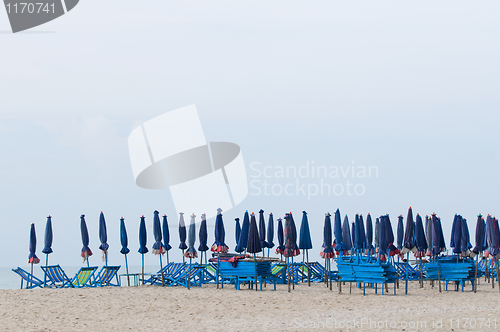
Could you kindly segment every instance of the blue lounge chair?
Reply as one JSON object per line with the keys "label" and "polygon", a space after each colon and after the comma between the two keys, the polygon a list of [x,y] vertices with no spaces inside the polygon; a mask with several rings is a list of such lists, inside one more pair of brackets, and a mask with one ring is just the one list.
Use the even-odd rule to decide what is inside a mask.
{"label": "blue lounge chair", "polygon": [[58,265],[52,265],[50,266],[41,266],[42,270],[43,270],[47,280],[46,286],[51,287],[59,288],[74,287],[72,280],[66,274],[62,268]]}
{"label": "blue lounge chair", "polygon": [[[99,271],[95,281],[91,284],[94,286],[102,287],[107,286],[111,286],[120,287],[120,282],[117,273],[121,266],[103,266],[100,271]],[[113,283],[113,279],[115,279],[117,283]]]}
{"label": "blue lounge chair", "polygon": [[92,278],[95,278],[94,275],[98,267],[82,267],[73,278],[71,281],[74,286],[79,288],[84,287],[95,287],[92,283]]}
{"label": "blue lounge chair", "polygon": [[184,272],[180,274],[176,277],[166,276],[166,282],[169,287],[179,285],[183,286],[187,288],[191,286],[195,286],[202,287],[202,274],[205,268],[204,266],[200,265],[188,265]]}
{"label": "blue lounge chair", "polygon": [[[178,277],[185,270],[187,265],[184,263],[170,263],[163,268],[163,276],[165,285],[168,285],[168,282]],[[151,274],[149,279],[148,279],[143,282],[155,285],[162,285],[162,275],[160,269],[157,273]]]}
{"label": "blue lounge chair", "polygon": [[30,289],[38,287],[42,288],[43,287],[44,281],[41,280],[36,277],[23,269],[19,267],[15,269],[12,269],[12,271],[19,275],[21,278],[21,287],[19,288],[23,289],[23,282],[26,281],[26,289]]}

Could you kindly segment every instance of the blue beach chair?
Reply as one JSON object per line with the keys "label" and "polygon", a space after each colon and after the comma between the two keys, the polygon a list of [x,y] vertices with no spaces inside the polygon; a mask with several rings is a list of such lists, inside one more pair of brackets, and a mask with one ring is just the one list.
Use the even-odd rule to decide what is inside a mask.
{"label": "blue beach chair", "polygon": [[38,287],[42,288],[44,283],[45,282],[41,280],[36,277],[23,269],[19,267],[15,269],[12,269],[13,272],[17,274],[21,277],[21,287],[19,288],[23,289],[23,282],[26,281],[26,289],[30,289]]}
{"label": "blue beach chair", "polygon": [[46,286],[51,287],[59,288],[74,287],[72,280],[66,274],[62,268],[58,265],[52,265],[50,266],[41,266],[42,270],[43,270],[47,280]]}
{"label": "blue beach chair", "polygon": [[202,274],[205,267],[201,265],[193,265],[185,269],[185,273],[181,273],[181,274],[174,278],[168,276],[166,279],[169,287],[179,285],[186,287],[195,286],[202,287]]}
{"label": "blue beach chair", "polygon": [[74,286],[79,288],[84,287],[95,287],[92,283],[92,278],[95,278],[94,275],[98,267],[82,267],[76,274],[71,281]]}
{"label": "blue beach chair", "polygon": [[[121,266],[103,266],[100,271],[99,271],[95,281],[91,285],[101,287],[108,286],[120,287],[120,282],[117,273]],[[116,279],[116,283],[113,283],[113,279]]]}

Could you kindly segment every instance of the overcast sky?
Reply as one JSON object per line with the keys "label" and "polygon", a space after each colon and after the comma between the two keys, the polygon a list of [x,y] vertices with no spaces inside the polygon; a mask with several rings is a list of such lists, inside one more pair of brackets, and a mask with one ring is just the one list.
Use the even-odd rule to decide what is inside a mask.
{"label": "overcast sky", "polygon": [[[310,259],[319,260],[324,214],[339,209],[353,221],[355,213],[390,214],[394,226],[399,214],[406,215],[409,206],[423,215],[436,212],[443,220],[447,245],[454,213],[467,217],[473,238],[477,213],[498,213],[498,131],[500,96],[499,1],[297,1],[293,0],[179,1],[82,0],[70,13],[25,33],[11,34],[7,14],[0,9],[1,53],[0,76],[0,250],[3,254],[0,265],[12,267],[27,265],[30,222],[35,222],[38,234],[38,255],[42,258],[43,234],[47,215],[53,215],[54,243],[50,262],[73,266],[81,264],[80,215],[86,213],[93,256],[90,264],[99,264],[98,213],[103,210],[108,224],[111,264],[124,264],[119,245],[119,218],[124,216],[129,230],[130,264],[140,264],[137,238],[140,215],[147,216],[150,249],[152,242],[152,216],[155,209],[170,216],[173,259],[180,260],[176,225],[178,219],[168,190],[144,190],[134,184],[126,139],[134,127],[158,115],[187,105],[196,104],[207,141],[229,141],[240,145],[247,168],[249,182],[261,187],[264,179],[278,186],[299,183],[320,185],[320,179],[257,177],[253,168],[316,165],[344,167],[376,166],[378,177],[322,179],[332,185],[361,184],[364,195],[278,195],[257,195],[254,188],[244,202],[224,214],[228,246],[234,248],[234,217],[242,218],[245,210],[273,212],[276,218],[291,210],[299,224],[302,210],[308,211],[314,246]],[[158,259],[148,253],[147,262],[153,265]],[[209,244],[213,243],[213,228],[209,228]]]}

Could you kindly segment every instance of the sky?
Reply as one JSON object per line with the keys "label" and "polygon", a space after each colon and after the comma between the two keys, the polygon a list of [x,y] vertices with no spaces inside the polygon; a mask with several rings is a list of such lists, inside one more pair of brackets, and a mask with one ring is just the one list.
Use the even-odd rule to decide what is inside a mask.
{"label": "sky", "polygon": [[[227,141],[239,144],[247,169],[250,193],[241,204],[224,213],[227,245],[234,249],[234,218],[243,218],[244,210],[273,212],[275,219],[291,211],[299,224],[302,210],[308,213],[314,248],[308,257],[319,260],[325,212],[334,213],[337,208],[352,221],[356,213],[379,215],[389,213],[394,227],[399,214],[406,215],[409,206],[422,215],[436,213],[442,218],[447,244],[454,214],[459,213],[468,220],[472,238],[477,214],[497,214],[498,142],[500,74],[499,7],[498,1],[386,1],[204,0],[180,1],[82,0],[71,12],[47,24],[12,35],[6,13],[0,9],[0,194],[0,236],[1,266],[15,267],[27,265],[30,223],[36,224],[40,258],[46,217],[53,215],[54,243],[50,262],[70,266],[81,265],[80,215],[85,213],[90,234],[91,264],[100,264],[98,229],[99,212],[103,210],[108,226],[111,264],[124,264],[119,245],[119,219],[124,216],[129,233],[130,265],[140,265],[137,239],[140,216],[145,214],[148,227],[148,247],[152,246],[152,219],[154,210],[167,214],[171,229],[171,259],[181,260],[177,230],[178,217],[168,190],[146,190],[135,185],[128,152],[127,139],[133,128],[150,119],[180,107],[196,104],[207,141]],[[372,177],[306,178],[258,177],[258,170],[314,165],[347,170],[372,167],[378,171]],[[304,195],[300,190],[290,195],[264,195],[264,180],[277,190],[286,186],[320,186],[322,182],[345,190],[343,194]],[[347,194],[347,181],[355,186],[362,195]],[[209,244],[213,243],[213,218],[209,222]],[[158,262],[155,255],[147,254],[147,264]]]}

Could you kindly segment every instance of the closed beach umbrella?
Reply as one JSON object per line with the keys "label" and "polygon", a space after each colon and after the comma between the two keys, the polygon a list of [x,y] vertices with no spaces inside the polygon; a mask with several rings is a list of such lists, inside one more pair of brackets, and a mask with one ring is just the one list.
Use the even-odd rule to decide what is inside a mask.
{"label": "closed beach umbrella", "polygon": [[266,237],[266,230],[264,216],[264,210],[261,209],[259,212],[259,237],[261,244],[262,249],[263,249],[267,247],[267,243],[265,239]]}
{"label": "closed beach umbrella", "polygon": [[372,219],[370,214],[367,215],[366,226],[366,247],[368,250],[372,250],[373,248],[373,226]]}
{"label": "closed beach umbrella", "polygon": [[357,216],[356,223],[356,245],[358,250],[364,250],[366,246],[366,240],[363,219],[362,215],[355,215]]}
{"label": "closed beach umbrella", "polygon": [[334,230],[335,242],[334,240],[335,245],[334,249],[338,252],[343,252],[344,250],[343,240],[342,231],[342,224],[341,217],[339,209],[337,209],[335,213],[334,222]]}
{"label": "closed beach umbrella", "polygon": [[275,245],[273,241],[274,241],[274,224],[273,215],[271,212],[269,215],[267,230],[267,242],[268,248],[273,248]]}
{"label": "closed beach umbrella", "polygon": [[332,244],[332,234],[331,217],[330,213],[326,213],[325,216],[324,226],[323,233],[323,243],[322,247],[323,247],[322,251],[320,252],[320,256],[325,259],[330,259],[334,257],[335,257],[334,250]]}
{"label": "closed beach umbrella", "polygon": [[276,250],[276,254],[283,254],[285,249],[284,242],[284,232],[282,220],[281,218],[278,218],[277,235],[278,240],[278,244],[279,244]]}
{"label": "closed beach umbrella", "polygon": [[446,247],[443,230],[442,229],[442,225],[441,220],[438,216],[437,221],[437,222],[439,233],[438,231],[439,237],[439,242],[441,249],[442,252],[446,251]]}
{"label": "closed beach umbrella", "polygon": [[244,251],[247,247],[248,241],[248,236],[249,232],[250,222],[248,211],[246,211],[244,217],[241,230],[239,241],[235,249],[236,252],[240,253]]}
{"label": "closed beach umbrella", "polygon": [[487,228],[487,232],[488,254],[494,256],[492,257],[496,257],[500,252],[499,247],[498,222],[493,218],[489,215],[488,214],[486,222]]}
{"label": "closed beach umbrella", "polygon": [[84,260],[84,263],[86,260],[88,265],[88,257],[92,256],[92,252],[89,247],[89,236],[88,231],[85,220],[85,215],[81,215],[81,222],[80,226],[81,230],[81,234],[82,242],[83,246],[81,252],[81,256]]}
{"label": "closed beach umbrella", "polygon": [[183,216],[184,212],[180,212],[178,232],[179,232],[179,237],[180,241],[179,248],[180,249],[182,250],[183,260],[184,262],[184,250],[188,248],[185,242],[186,242],[187,235],[185,223]]}
{"label": "closed beach umbrella", "polygon": [[215,223],[215,241],[211,249],[214,252],[223,253],[227,253],[228,251],[228,247],[225,243],[225,231],[222,216],[222,209],[218,208],[217,211],[217,215]]}
{"label": "closed beach umbrella", "polygon": [[479,255],[482,254],[483,250],[484,236],[484,221],[481,214],[479,214],[477,219],[475,235],[475,246],[472,251],[475,255]]}
{"label": "closed beach umbrella", "polygon": [[404,234],[403,216],[401,214],[398,218],[397,235],[397,248],[401,250],[403,248]]}
{"label": "closed beach umbrella", "polygon": [[156,255],[159,255],[164,253],[165,251],[163,247],[162,240],[161,221],[160,223],[159,213],[156,209],[154,212],[153,223],[153,233],[155,241],[152,247],[152,253]]}
{"label": "closed beach umbrella", "polygon": [[165,250],[167,253],[167,260],[168,258],[168,251],[173,248],[171,246],[169,243],[170,241],[170,236],[168,222],[167,217],[164,213],[164,216],[162,216],[162,222],[163,242],[163,246]]}
{"label": "closed beach umbrella", "polygon": [[414,223],[412,210],[411,206],[408,211],[407,219],[406,222],[406,226],[404,234],[403,253],[415,252],[416,248],[414,240]]}
{"label": "closed beach umbrella", "polygon": [[285,244],[284,257],[293,257],[299,255],[300,251],[297,245],[297,233],[293,216],[290,212],[285,216],[284,235],[285,240]]}
{"label": "closed beach umbrella", "polygon": [[209,248],[207,244],[208,240],[207,224],[206,219],[206,215],[204,212],[201,217],[201,220],[199,234],[199,244],[200,242],[198,249],[200,252],[205,252],[210,249]]}
{"label": "closed beach umbrella", "polygon": [[145,217],[141,216],[139,232],[139,241],[140,247],[138,251],[142,256],[142,275],[143,285],[144,283],[144,254],[145,254],[149,251],[147,247],[146,248],[147,242],[147,232],[146,228]]}
{"label": "closed beach umbrella", "polygon": [[391,256],[395,256],[393,255],[399,254],[399,251],[394,244],[394,235],[389,215],[385,215],[387,216],[384,216],[385,224],[386,239],[388,244],[388,254]]}
{"label": "closed beach umbrella", "polygon": [[427,251],[427,255],[430,256],[432,255],[432,249],[433,245],[432,238],[433,233],[432,230],[432,220],[426,215],[425,224],[426,236],[428,248]]}
{"label": "closed beach umbrella", "polygon": [[235,236],[236,244],[238,244],[240,238],[241,232],[241,226],[239,220],[240,220],[239,218],[235,218]]}
{"label": "closed beach umbrella", "polygon": [[120,251],[124,256],[125,257],[126,269],[128,284],[128,286],[130,286],[130,282],[129,275],[127,255],[130,251],[128,247],[128,237],[125,225],[124,218],[122,218],[124,217],[120,218],[120,242],[122,247]]}
{"label": "closed beach umbrella", "polygon": [[356,237],[356,227],[355,222],[352,222],[351,229],[351,238],[352,248],[356,249],[357,248]]}
{"label": "closed beach umbrella", "polygon": [[388,251],[389,243],[387,239],[386,227],[385,216],[381,216],[379,220],[380,220],[379,225],[379,248],[380,260],[384,261],[385,259],[386,261],[386,256],[388,255]]}
{"label": "closed beach umbrella", "polygon": [[457,254],[461,253],[461,230],[462,224],[460,219],[458,215],[456,214],[455,213],[453,224],[452,222],[452,227],[450,241],[450,247],[453,248],[453,253]]}
{"label": "closed beach umbrella", "polygon": [[346,252],[351,250],[352,248],[352,243],[350,231],[350,227],[349,223],[348,216],[346,215],[343,222],[342,229],[342,240],[344,249]]}
{"label": "closed beach umbrella", "polygon": [[468,228],[467,220],[464,218],[462,218],[462,233],[461,242],[462,252],[462,256],[468,256],[470,255],[472,246],[470,242],[470,236]]}
{"label": "closed beach umbrella", "polygon": [[46,254],[46,267],[48,264],[48,255],[53,252],[52,248],[51,248],[53,240],[53,233],[52,228],[51,217],[50,214],[47,218],[44,241],[44,248],[42,249],[42,253]]}
{"label": "closed beach umbrella", "polygon": [[257,224],[254,213],[252,213],[250,218],[250,222],[248,236],[247,247],[247,251],[248,253],[252,253],[254,254],[262,251]]}
{"label": "closed beach umbrella", "polygon": [[190,259],[198,257],[197,256],[197,252],[194,246],[195,244],[196,235],[195,218],[196,217],[194,213],[191,216],[191,218],[188,233],[187,242],[188,248],[185,254],[185,257]]}
{"label": "closed beach umbrella", "polygon": [[31,224],[30,233],[29,253],[30,251],[28,262],[32,264],[37,264],[41,261],[40,260],[36,255],[36,236],[35,227],[34,223]]}
{"label": "closed beach umbrella", "polygon": [[415,225],[415,239],[417,250],[416,258],[420,258],[424,256],[426,252],[428,247],[427,245],[427,241],[425,237],[425,234],[422,220],[421,215],[417,214]]}
{"label": "closed beach umbrella", "polygon": [[[306,211],[303,211],[303,216],[300,229],[299,244],[299,249],[301,249],[308,250],[313,248],[312,243],[307,215]],[[332,243],[331,240],[330,243]]]}
{"label": "closed beach umbrella", "polygon": [[99,248],[101,251],[102,249],[103,257],[103,262],[104,260],[106,267],[107,265],[107,254],[109,247],[109,246],[107,242],[107,231],[106,224],[103,212],[101,210],[99,221],[99,236],[101,244]]}
{"label": "closed beach umbrella", "polygon": [[378,248],[379,246],[379,236],[380,222],[379,218],[376,218],[375,228],[374,233],[374,237],[375,247]]}

